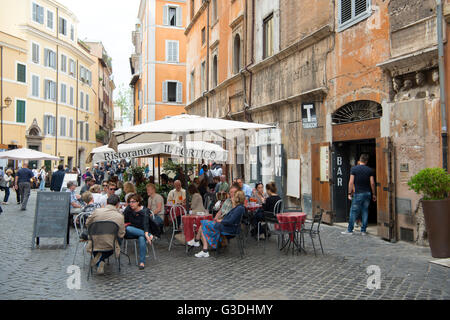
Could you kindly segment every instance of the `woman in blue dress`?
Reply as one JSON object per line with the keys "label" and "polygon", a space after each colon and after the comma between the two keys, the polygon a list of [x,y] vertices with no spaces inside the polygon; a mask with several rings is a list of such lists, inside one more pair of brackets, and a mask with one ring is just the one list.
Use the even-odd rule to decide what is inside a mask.
{"label": "woman in blue dress", "polygon": [[195,256],[199,258],[204,257],[209,257],[208,246],[214,249],[216,249],[222,235],[232,234],[236,234],[240,225],[241,218],[245,211],[244,203],[245,201],[245,194],[241,191],[237,191],[235,195],[232,199],[233,204],[233,208],[224,218],[215,221],[205,220],[201,220],[201,225],[195,239],[196,241],[187,244],[197,247],[201,245],[197,242],[201,239],[203,244],[203,250],[196,254]]}

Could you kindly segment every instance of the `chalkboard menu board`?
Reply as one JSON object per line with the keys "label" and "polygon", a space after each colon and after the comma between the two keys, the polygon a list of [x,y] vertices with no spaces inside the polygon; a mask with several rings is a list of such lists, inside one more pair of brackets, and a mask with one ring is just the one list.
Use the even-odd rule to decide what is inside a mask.
{"label": "chalkboard menu board", "polygon": [[32,246],[39,245],[39,238],[43,237],[48,238],[62,238],[67,239],[67,243],[68,245],[69,232],[68,228],[69,224],[68,219],[69,219],[70,203],[70,193],[66,192],[38,192],[36,204],[34,225],[33,240]]}

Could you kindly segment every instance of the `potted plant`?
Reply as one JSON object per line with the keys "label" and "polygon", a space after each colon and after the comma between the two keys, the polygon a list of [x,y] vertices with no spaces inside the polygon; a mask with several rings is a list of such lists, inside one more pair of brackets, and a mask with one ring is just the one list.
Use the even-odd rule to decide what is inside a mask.
{"label": "potted plant", "polygon": [[417,193],[423,196],[421,200],[423,205],[423,209],[427,233],[432,255],[435,258],[450,258],[450,175],[443,168],[427,168],[422,170],[410,179],[408,186]]}

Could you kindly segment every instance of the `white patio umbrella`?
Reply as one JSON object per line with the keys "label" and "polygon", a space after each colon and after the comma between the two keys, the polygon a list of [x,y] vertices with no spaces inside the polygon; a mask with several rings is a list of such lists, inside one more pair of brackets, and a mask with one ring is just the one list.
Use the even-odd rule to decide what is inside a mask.
{"label": "white patio umbrella", "polygon": [[[110,147],[117,151],[119,144],[126,143],[140,143],[163,142],[173,140],[175,134],[182,137],[182,141],[185,151],[187,148],[187,140],[195,141],[197,137],[196,134],[200,133],[211,132],[217,133],[224,137],[230,132],[237,130],[254,130],[275,128],[274,126],[215,118],[210,118],[193,115],[183,114],[126,128],[117,129],[113,131],[109,144]],[[185,152],[184,157],[184,163],[187,164],[187,156]],[[185,184],[187,188],[187,174]]]}
{"label": "white patio umbrella", "polygon": [[112,132],[112,136],[108,145],[116,151],[119,144],[126,143],[146,143],[171,141],[174,134],[179,134],[185,138],[184,141],[191,140],[195,140],[195,134],[205,132],[220,132],[225,137],[225,131],[259,129],[269,129],[275,127],[267,125],[214,118],[209,118],[193,115],[182,114],[177,116],[168,117],[164,119],[146,123],[126,128],[117,129]]}
{"label": "white patio umbrella", "polygon": [[54,156],[34,150],[25,148],[20,148],[22,149],[15,149],[3,152],[0,152],[0,159],[4,159],[24,161],[33,160],[49,160],[58,161],[61,159],[58,157]]}
{"label": "white patio umbrella", "polygon": [[[151,143],[142,143],[122,144],[118,146],[118,152],[114,151],[114,149],[108,147],[107,145],[93,149],[87,159],[86,163],[94,162],[95,163],[132,158],[148,157],[158,155],[170,155],[180,157],[184,157],[184,150],[183,145],[178,142],[170,141],[171,142]],[[215,161],[219,162],[226,161],[228,157],[228,152],[216,144],[199,141],[187,141],[187,155],[189,158],[200,159],[204,159],[208,161]]]}

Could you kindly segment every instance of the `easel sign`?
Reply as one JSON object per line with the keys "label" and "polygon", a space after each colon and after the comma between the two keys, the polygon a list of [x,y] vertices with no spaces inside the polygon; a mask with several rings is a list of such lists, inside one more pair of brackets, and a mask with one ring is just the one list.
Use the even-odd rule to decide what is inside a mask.
{"label": "easel sign", "polygon": [[64,249],[69,243],[69,223],[70,201],[70,193],[66,192],[38,192],[37,195],[32,244],[33,250],[37,244],[38,246],[41,238],[61,238],[65,239]]}

